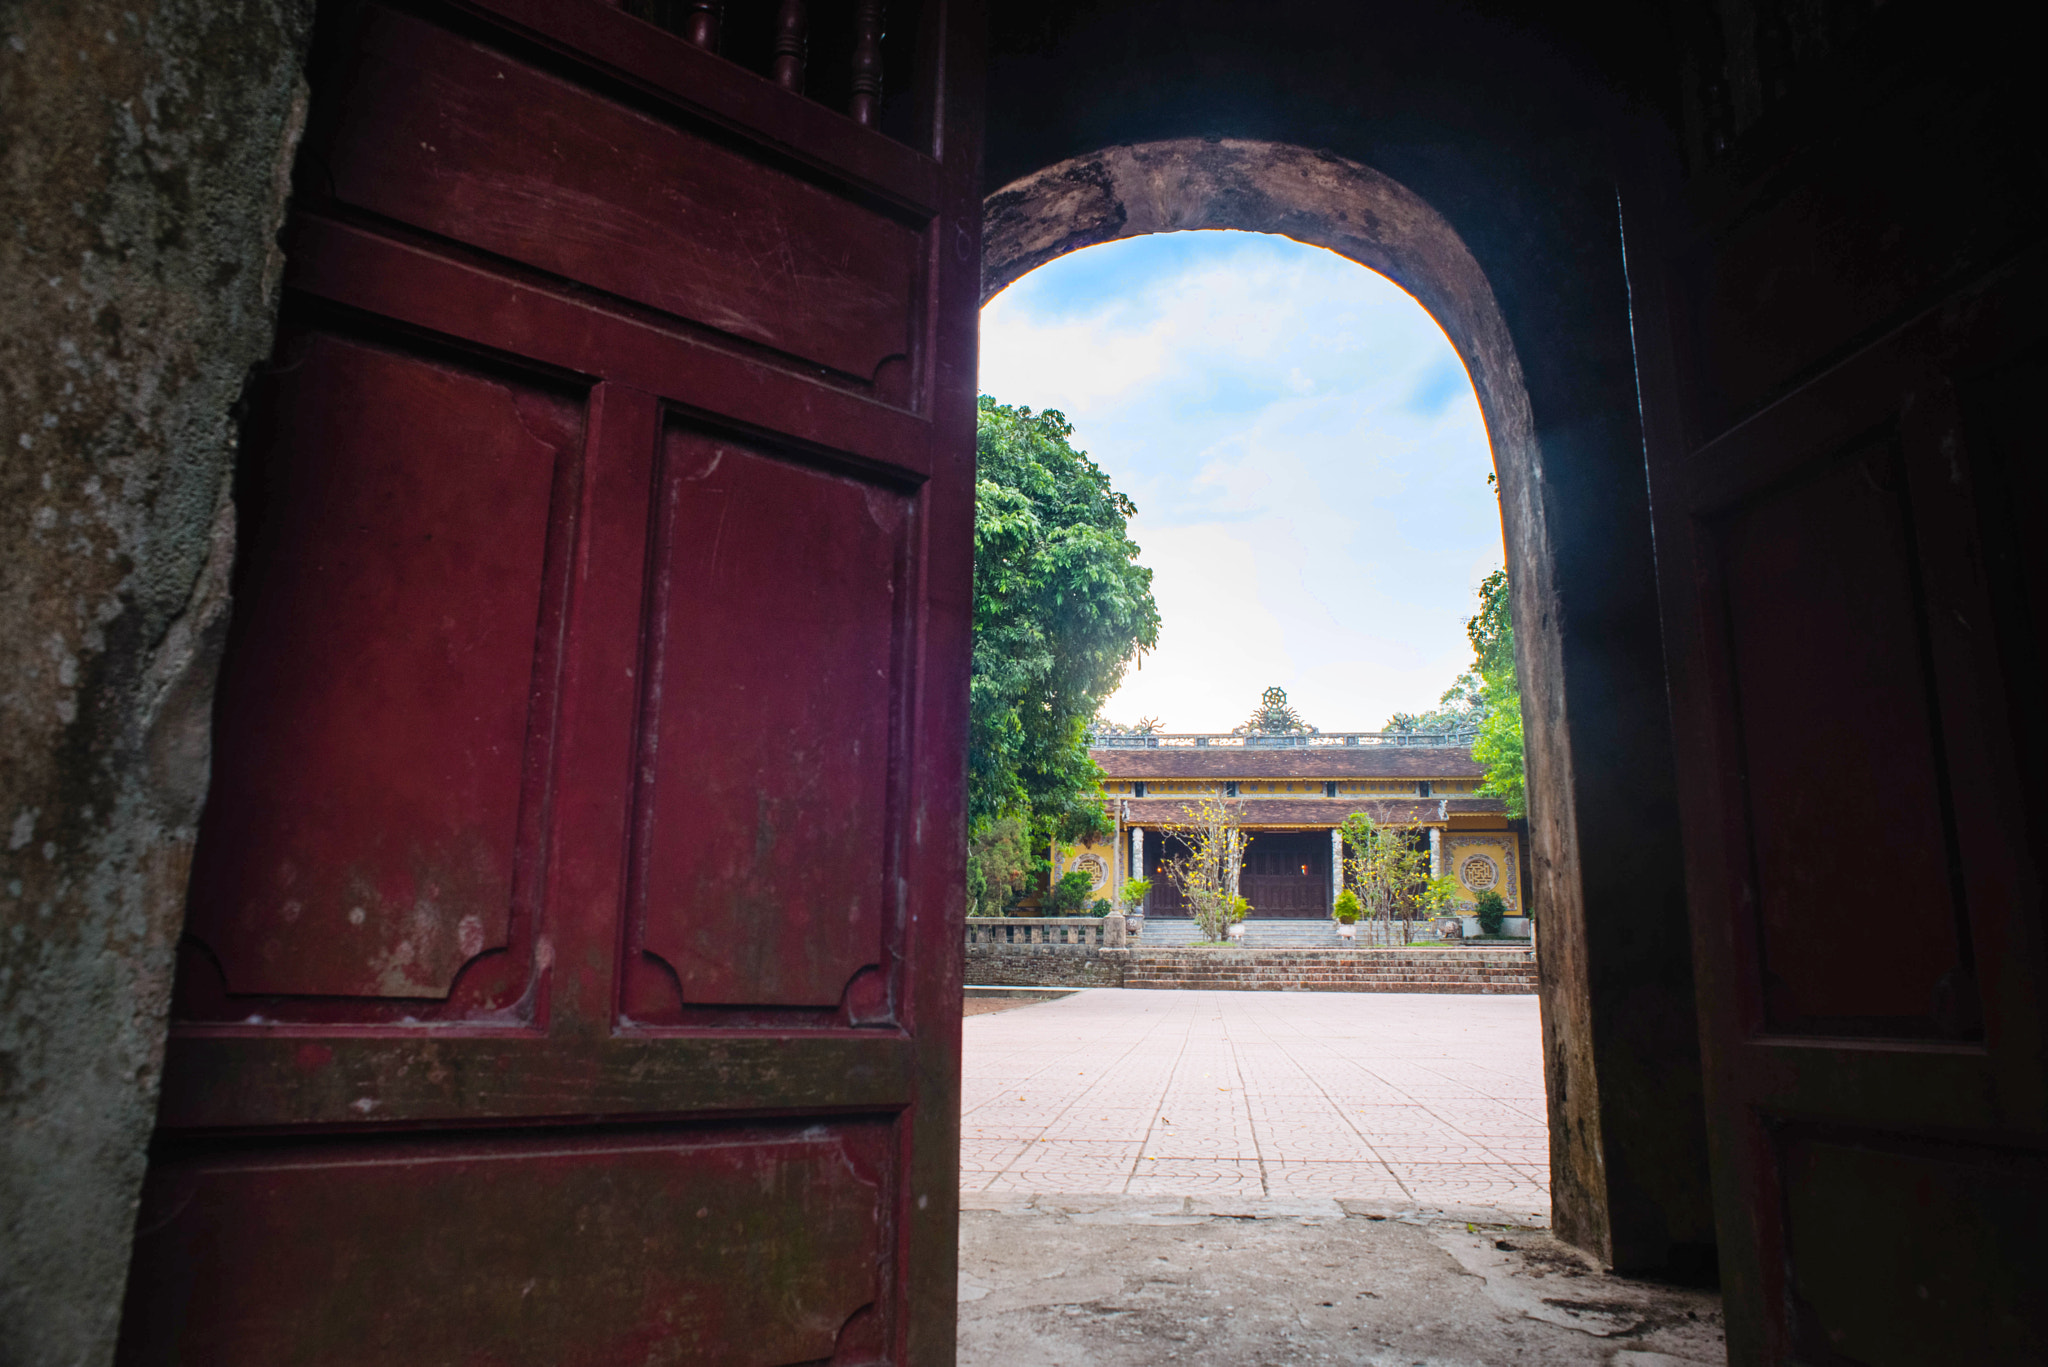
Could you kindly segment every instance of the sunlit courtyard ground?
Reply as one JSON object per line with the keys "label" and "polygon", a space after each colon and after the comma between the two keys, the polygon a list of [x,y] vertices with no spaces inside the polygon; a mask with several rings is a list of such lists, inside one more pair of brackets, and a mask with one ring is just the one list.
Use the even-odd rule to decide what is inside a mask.
{"label": "sunlit courtyard ground", "polygon": [[1547,1224],[1549,1169],[1537,1001],[1531,996],[1098,990],[965,1019],[961,1192],[968,1209],[1037,1194],[1256,1200],[1316,1198],[1423,1210],[1492,1206],[1518,1224]]}

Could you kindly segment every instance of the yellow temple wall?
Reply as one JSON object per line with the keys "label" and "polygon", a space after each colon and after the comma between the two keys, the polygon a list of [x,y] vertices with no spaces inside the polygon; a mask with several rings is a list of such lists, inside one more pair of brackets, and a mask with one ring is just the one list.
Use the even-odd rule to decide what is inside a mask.
{"label": "yellow temple wall", "polygon": [[1080,844],[1059,846],[1055,877],[1077,869],[1089,872],[1094,881],[1089,900],[1105,898],[1115,903],[1116,889],[1123,882],[1117,871],[1116,852],[1112,837]]}
{"label": "yellow temple wall", "polygon": [[1524,915],[1525,900],[1520,873],[1518,835],[1510,830],[1485,831],[1449,830],[1439,836],[1440,871],[1457,879],[1462,892],[1464,909],[1469,912],[1479,892],[1490,888],[1501,893],[1510,915]]}

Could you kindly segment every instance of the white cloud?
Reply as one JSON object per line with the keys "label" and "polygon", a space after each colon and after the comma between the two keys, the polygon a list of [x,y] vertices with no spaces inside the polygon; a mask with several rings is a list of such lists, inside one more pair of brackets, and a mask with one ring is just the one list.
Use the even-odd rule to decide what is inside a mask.
{"label": "white cloud", "polygon": [[1470,661],[1463,628],[1478,580],[1501,562],[1498,510],[1485,478],[1491,462],[1476,405],[1449,342],[1418,304],[1385,280],[1317,248],[1241,234],[1191,234],[1110,244],[1051,263],[1013,286],[983,310],[982,389],[1005,401],[1063,410],[1076,425],[1076,439],[1141,506],[1134,526],[1165,622],[1160,648],[1107,705],[1119,720],[1157,714],[1169,729],[1227,729],[1248,714],[1264,686],[1281,684],[1311,721],[1327,729],[1375,727],[1394,711],[1427,708]]}

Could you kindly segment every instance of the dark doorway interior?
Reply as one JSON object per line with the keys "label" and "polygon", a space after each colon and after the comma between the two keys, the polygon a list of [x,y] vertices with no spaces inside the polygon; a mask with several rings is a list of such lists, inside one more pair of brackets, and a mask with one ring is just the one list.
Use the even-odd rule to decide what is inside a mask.
{"label": "dark doorway interior", "polygon": [[1151,917],[1186,918],[1191,914],[1187,902],[1166,871],[1171,862],[1188,856],[1186,843],[1172,836],[1164,836],[1148,843],[1145,852],[1145,877],[1151,881],[1152,889],[1146,903],[1146,914]]}
{"label": "dark doorway interior", "polygon": [[1241,882],[1242,893],[1252,904],[1252,916],[1263,918],[1322,918],[1330,913],[1330,844],[1327,832],[1271,832],[1254,834],[1246,853]]}
{"label": "dark doorway interior", "polygon": [[[1249,837],[1241,873],[1240,890],[1251,903],[1253,917],[1314,919],[1330,915],[1330,853],[1328,832],[1255,832]],[[1165,870],[1188,852],[1185,844],[1175,837],[1166,836],[1149,842],[1145,852],[1145,876],[1153,882],[1146,913],[1151,917],[1182,918],[1191,915],[1188,904]]]}

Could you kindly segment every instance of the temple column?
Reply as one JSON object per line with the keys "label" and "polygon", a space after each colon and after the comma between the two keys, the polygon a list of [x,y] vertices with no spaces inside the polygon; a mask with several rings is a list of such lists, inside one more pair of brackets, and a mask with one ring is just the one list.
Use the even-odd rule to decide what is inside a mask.
{"label": "temple column", "polygon": [[[1144,839],[1142,827],[1132,826],[1130,830],[1130,849],[1129,854],[1131,871],[1128,877],[1141,879],[1145,877],[1143,847]],[[1141,906],[1138,910],[1142,916],[1144,910]]]}
{"label": "temple column", "polygon": [[1331,869],[1330,894],[1331,910],[1334,915],[1336,900],[1343,890],[1343,841],[1341,828],[1332,828],[1330,833],[1331,839]]}
{"label": "temple column", "polygon": [[1429,854],[1429,866],[1430,876],[1434,878],[1442,876],[1441,836],[1442,832],[1440,828],[1433,826],[1428,828]]}

